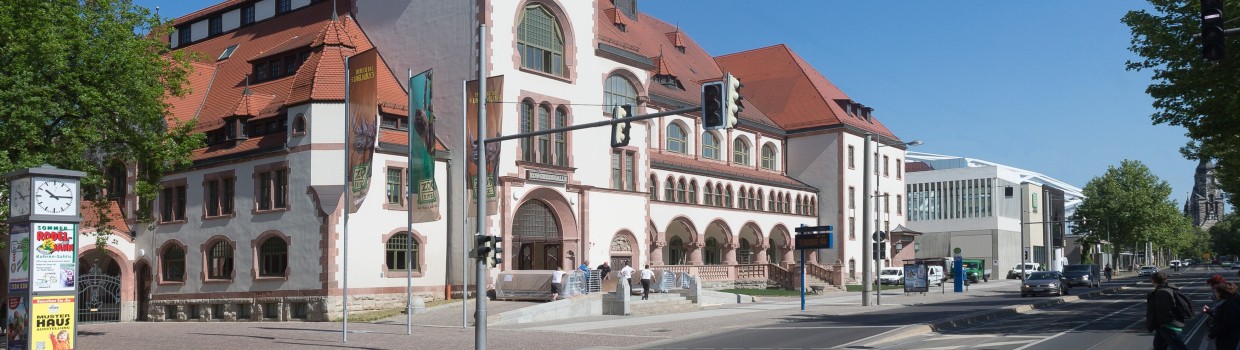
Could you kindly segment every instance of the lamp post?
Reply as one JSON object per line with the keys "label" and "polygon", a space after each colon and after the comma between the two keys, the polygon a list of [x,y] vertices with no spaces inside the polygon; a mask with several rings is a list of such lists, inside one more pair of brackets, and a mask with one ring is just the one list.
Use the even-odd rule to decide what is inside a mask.
{"label": "lamp post", "polygon": [[[888,146],[882,143],[882,136],[871,133],[867,133],[865,150],[866,166],[862,169],[868,172],[868,168],[872,163],[874,167],[874,182],[872,188],[867,180],[863,187],[867,194],[873,189],[873,197],[874,213],[875,217],[873,221],[874,229],[867,229],[863,232],[871,233],[876,243],[877,248],[886,251],[883,245],[886,233],[882,231],[880,224],[881,216],[879,204],[879,197],[885,197],[885,195],[880,195],[881,191],[880,180],[880,167],[878,163],[879,158],[877,155],[879,149]],[[881,305],[881,284],[877,278],[873,278],[875,285],[875,301],[876,305]],[[872,256],[868,256],[873,260],[874,267],[873,271],[877,271],[881,265],[879,254],[876,252],[871,252]],[[920,140],[913,141],[899,144],[905,146],[917,146],[925,143]],[[872,155],[870,148],[870,141],[873,140],[876,144],[873,151],[874,160],[872,162],[867,159]],[[869,250],[871,243],[866,239],[864,243],[863,251]],[[868,286],[868,282],[872,277],[868,273],[864,273]],[[863,290],[863,306],[868,304],[864,297],[867,293]],[[869,220],[862,220],[868,224]],[[870,238],[868,234],[863,238]],[[888,166],[885,162],[882,166]],[[865,270],[872,270],[867,267]],[[864,179],[868,179],[868,175]]]}

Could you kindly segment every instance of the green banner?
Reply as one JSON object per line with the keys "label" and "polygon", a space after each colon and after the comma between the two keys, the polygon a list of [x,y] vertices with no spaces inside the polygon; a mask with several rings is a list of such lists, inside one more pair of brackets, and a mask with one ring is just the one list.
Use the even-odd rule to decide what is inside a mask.
{"label": "green banner", "polygon": [[432,71],[428,70],[410,78],[409,85],[409,112],[410,116],[409,141],[409,182],[412,186],[411,210],[412,222],[428,222],[440,220],[439,202],[435,180],[435,163],[434,152],[435,148],[434,117],[432,102]]}

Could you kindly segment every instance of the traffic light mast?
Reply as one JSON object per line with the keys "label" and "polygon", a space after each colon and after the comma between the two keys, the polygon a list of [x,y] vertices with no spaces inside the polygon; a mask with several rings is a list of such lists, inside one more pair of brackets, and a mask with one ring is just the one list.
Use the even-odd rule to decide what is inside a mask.
{"label": "traffic light mast", "polygon": [[1225,18],[1223,12],[1224,4],[1224,0],[1202,0],[1201,25],[1202,53],[1205,60],[1218,63],[1226,56],[1225,43],[1225,37],[1226,35],[1224,27]]}

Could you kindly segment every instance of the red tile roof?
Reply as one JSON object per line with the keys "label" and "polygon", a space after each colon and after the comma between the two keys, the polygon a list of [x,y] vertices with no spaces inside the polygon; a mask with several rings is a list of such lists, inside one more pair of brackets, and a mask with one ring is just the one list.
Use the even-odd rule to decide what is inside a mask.
{"label": "red tile roof", "polygon": [[935,169],[927,163],[918,161],[915,162],[907,162],[905,165],[905,169],[906,173],[911,172],[930,171]]}
{"label": "red tile roof", "polygon": [[813,191],[814,188],[795,179],[776,172],[755,170],[757,169],[732,166],[719,162],[698,160],[684,156],[651,152],[649,155],[652,167],[697,174],[713,176],[721,178],[778,186],[798,190]]}
{"label": "red tile roof", "polygon": [[96,202],[83,200],[81,203],[80,212],[83,217],[83,224],[94,225],[89,228],[92,230],[96,229],[100,226],[105,225],[109,226],[115,230],[127,234],[131,231],[125,220],[118,201],[110,200],[103,204],[106,206],[107,216],[106,220],[100,221],[94,205]]}
{"label": "red tile roof", "polygon": [[[225,118],[237,115],[249,115],[260,119],[279,115],[286,107],[313,101],[343,101],[345,96],[345,58],[355,53],[370,49],[373,45],[351,17],[343,16],[333,22],[331,2],[324,1],[310,4],[293,15],[282,15],[208,39],[179,47],[175,50],[199,52],[213,60],[228,47],[238,45],[231,57],[220,61],[194,62],[189,77],[190,93],[183,97],[167,99],[170,106],[167,120],[171,123],[197,120],[196,131],[205,132],[223,127]],[[247,83],[254,61],[309,49],[310,55],[294,74],[260,82]],[[403,115],[407,113],[407,94],[390,69],[379,69],[378,77],[380,109],[385,113]],[[282,133],[251,138],[228,150],[222,145],[213,145],[194,152],[194,160],[237,153],[264,147],[278,146],[284,142],[286,136]],[[177,23],[187,23],[216,11],[238,4],[243,1],[228,1],[177,19]],[[386,68],[386,63],[380,56],[379,66]],[[248,97],[244,95],[247,85],[251,93]]]}
{"label": "red tile roof", "polygon": [[716,59],[720,66],[737,76],[745,84],[744,94],[746,99],[766,112],[768,116],[786,130],[794,130],[844,124],[895,139],[899,139],[874,117],[867,121],[858,116],[850,115],[835,101],[852,99],[784,44],[767,47],[721,56]]}

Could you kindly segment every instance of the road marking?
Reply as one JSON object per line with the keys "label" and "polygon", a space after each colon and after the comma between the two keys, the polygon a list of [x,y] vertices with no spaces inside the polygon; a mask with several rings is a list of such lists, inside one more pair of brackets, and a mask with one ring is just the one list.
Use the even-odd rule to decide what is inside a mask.
{"label": "road marking", "polygon": [[1022,347],[1015,349],[1016,350],[1022,350],[1041,343],[1058,337],[1090,324],[1097,321],[1105,319],[1137,306],[1144,305],[1144,303],[1134,303],[1134,304],[1124,308],[1082,324],[1067,330],[1058,333]]}
{"label": "road marking", "polygon": [[1018,340],[1014,341],[996,342],[973,345],[969,347],[977,347],[998,346],[1008,345],[1025,344],[1035,340]]}
{"label": "road marking", "polygon": [[753,328],[751,329],[774,330],[797,329],[843,329],[866,328],[896,328],[903,327],[903,325],[893,325],[891,326],[816,326],[794,327],[765,327]]}

